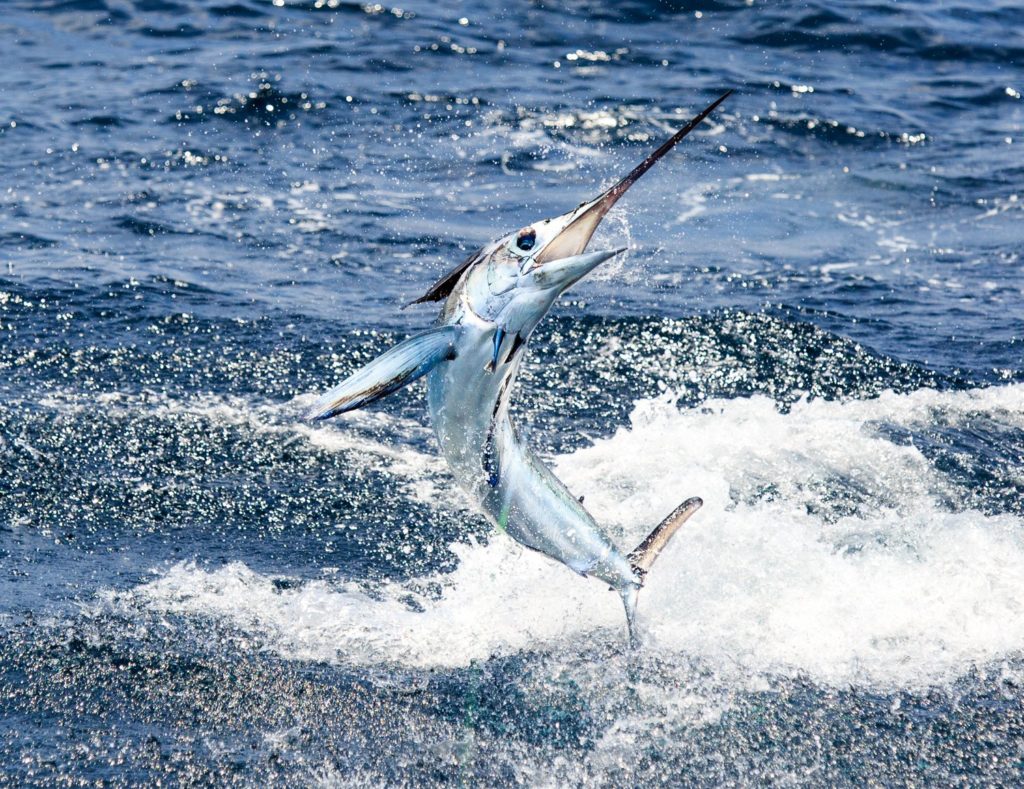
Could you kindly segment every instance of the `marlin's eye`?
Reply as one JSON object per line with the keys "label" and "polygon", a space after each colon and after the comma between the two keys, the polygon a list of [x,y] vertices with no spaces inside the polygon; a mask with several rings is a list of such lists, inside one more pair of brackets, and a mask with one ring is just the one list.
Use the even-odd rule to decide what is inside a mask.
{"label": "marlin's eye", "polygon": [[536,231],[532,228],[525,228],[519,232],[516,240],[516,244],[519,249],[523,251],[529,251],[534,247],[536,240]]}

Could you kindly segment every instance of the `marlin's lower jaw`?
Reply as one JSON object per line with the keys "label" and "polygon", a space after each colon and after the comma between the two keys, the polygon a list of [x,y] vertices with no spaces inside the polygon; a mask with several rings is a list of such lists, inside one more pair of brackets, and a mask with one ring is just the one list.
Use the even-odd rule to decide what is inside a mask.
{"label": "marlin's lower jaw", "polygon": [[625,251],[625,246],[617,249],[600,251],[562,258],[539,264],[525,275],[523,284],[545,290],[556,290],[560,293],[566,290],[607,260]]}

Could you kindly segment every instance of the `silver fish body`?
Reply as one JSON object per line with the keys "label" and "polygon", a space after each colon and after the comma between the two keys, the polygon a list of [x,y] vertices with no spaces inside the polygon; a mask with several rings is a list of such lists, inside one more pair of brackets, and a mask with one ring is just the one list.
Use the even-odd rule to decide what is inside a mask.
{"label": "silver fish body", "polygon": [[455,319],[459,328],[455,359],[436,367],[427,376],[428,405],[438,442],[456,480],[480,507],[492,523],[520,543],[565,564],[578,573],[596,577],[618,590],[640,587],[640,579],[625,555],[621,553],[579,501],[519,436],[508,414],[508,401],[526,345],[503,366],[490,373],[483,372],[492,358],[495,326],[479,317],[460,311]]}
{"label": "silver fish body", "polygon": [[696,497],[683,502],[629,554],[621,552],[577,499],[518,435],[509,415],[509,399],[532,332],[563,292],[622,249],[586,253],[586,247],[604,216],[626,191],[728,96],[728,92],[706,108],[612,187],[563,215],[536,222],[480,248],[442,278],[414,303],[445,300],[436,326],[391,348],[321,397],[309,414],[311,418],[323,419],[364,406],[425,375],[432,422],[443,453],[455,478],[493,523],[524,546],[540,552],[583,575],[603,580],[623,598],[631,644],[638,645],[635,615],[637,595],[645,574],[674,533],[702,504]]}

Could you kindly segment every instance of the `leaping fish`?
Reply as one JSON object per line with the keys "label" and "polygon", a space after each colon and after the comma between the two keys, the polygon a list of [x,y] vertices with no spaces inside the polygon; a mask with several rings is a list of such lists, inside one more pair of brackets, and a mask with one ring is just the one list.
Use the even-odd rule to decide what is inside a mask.
{"label": "leaping fish", "polygon": [[624,248],[586,253],[586,248],[602,219],[629,188],[731,94],[730,90],[711,103],[612,187],[567,213],[530,224],[479,249],[445,275],[412,304],[445,300],[434,327],[391,348],[322,396],[306,416],[311,419],[324,419],[365,406],[427,375],[428,405],[439,445],[455,477],[493,523],[523,545],[555,559],[581,575],[598,578],[620,594],[625,608],[630,645],[640,646],[636,620],[637,597],[645,576],[663,547],[703,502],[697,497],[686,499],[633,550],[625,554],[616,546],[581,503],[521,439],[509,416],[509,396],[533,330],[563,292]]}

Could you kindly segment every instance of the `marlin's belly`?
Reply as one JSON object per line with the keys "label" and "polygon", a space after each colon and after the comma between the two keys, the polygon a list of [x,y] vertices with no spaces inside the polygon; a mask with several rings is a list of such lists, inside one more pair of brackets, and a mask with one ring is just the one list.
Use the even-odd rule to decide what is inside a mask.
{"label": "marlin's belly", "polygon": [[518,437],[506,414],[499,409],[503,386],[511,386],[514,370],[508,378],[484,370],[494,351],[489,337],[483,332],[462,337],[455,359],[438,365],[428,376],[428,398],[434,429],[443,453],[460,485],[471,495],[492,522],[522,544],[558,560],[578,572],[595,576],[618,589],[640,583],[629,563],[574,496]]}

